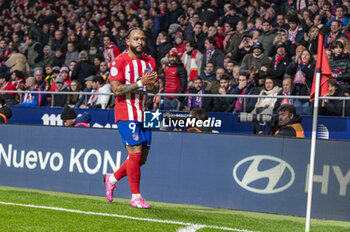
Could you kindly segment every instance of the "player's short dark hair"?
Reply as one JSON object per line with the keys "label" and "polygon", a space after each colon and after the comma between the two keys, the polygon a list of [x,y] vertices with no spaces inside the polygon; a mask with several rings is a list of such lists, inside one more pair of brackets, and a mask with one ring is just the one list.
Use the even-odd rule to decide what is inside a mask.
{"label": "player's short dark hair", "polygon": [[280,112],[284,112],[286,111],[290,113],[288,114],[293,114],[295,117],[296,113],[296,107],[294,105],[290,104],[283,104],[285,105],[281,105],[278,109],[277,111],[278,113]]}
{"label": "player's short dark hair", "polygon": [[144,32],[143,29],[142,29],[139,27],[133,27],[129,29],[126,34],[126,38],[129,39],[130,37],[131,32],[136,30],[140,30],[140,31]]}

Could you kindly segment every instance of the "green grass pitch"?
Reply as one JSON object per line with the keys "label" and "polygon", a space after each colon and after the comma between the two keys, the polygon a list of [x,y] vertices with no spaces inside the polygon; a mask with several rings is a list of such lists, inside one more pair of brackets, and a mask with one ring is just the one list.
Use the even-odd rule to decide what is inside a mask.
{"label": "green grass pitch", "polygon": [[[116,199],[111,203],[102,197],[34,190],[0,186],[0,231],[95,231],[153,231],[196,231],[200,232],[217,231],[291,232],[304,231],[305,223],[305,218],[269,214],[203,207],[197,206],[150,202],[152,209],[148,210],[142,209],[135,209],[130,206],[128,199]],[[311,219],[311,232],[350,232],[350,222],[346,222]],[[26,205],[53,207],[63,209],[76,210],[76,212],[70,212],[49,208],[33,208]],[[23,205],[9,205],[4,203],[14,203]],[[195,224],[190,227],[188,223]],[[93,212],[88,214],[85,212]]]}

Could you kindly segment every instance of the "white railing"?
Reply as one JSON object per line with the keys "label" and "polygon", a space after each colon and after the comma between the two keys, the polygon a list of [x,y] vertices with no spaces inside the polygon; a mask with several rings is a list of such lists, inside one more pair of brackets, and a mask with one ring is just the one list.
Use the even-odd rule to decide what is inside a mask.
{"label": "white railing", "polygon": [[[245,102],[247,98],[275,98],[279,99],[283,98],[294,99],[309,100],[309,96],[286,96],[280,95],[276,96],[256,95],[251,95],[229,94],[224,95],[218,94],[195,94],[187,93],[167,94],[163,93],[159,94],[155,94],[149,93],[148,96],[156,96],[165,97],[169,96],[182,97],[198,97],[196,96],[214,98],[218,97],[229,98],[244,98],[243,107],[244,110],[247,102]],[[113,96],[113,93],[103,93],[81,92],[62,92],[40,91],[14,91],[0,90],[0,94],[5,93],[15,93],[21,95],[27,93],[34,93],[32,94],[38,93],[43,94],[52,95],[51,100],[51,108],[54,103],[54,95],[83,95],[87,96],[92,95],[108,95]],[[321,100],[329,99],[330,100],[343,100],[343,116],[345,115],[346,101],[350,101],[350,97],[340,97],[325,96],[318,98]],[[88,98],[85,98],[85,103],[87,103]]]}

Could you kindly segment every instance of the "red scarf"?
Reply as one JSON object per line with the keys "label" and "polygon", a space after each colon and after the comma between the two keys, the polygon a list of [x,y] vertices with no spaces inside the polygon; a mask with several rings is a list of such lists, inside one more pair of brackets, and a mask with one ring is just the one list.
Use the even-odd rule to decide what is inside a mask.
{"label": "red scarf", "polygon": [[[234,111],[236,111],[242,109],[243,105],[243,102],[241,97],[239,97],[236,102],[235,104],[235,108]],[[241,93],[240,95],[244,95],[247,89],[248,88],[244,88]]]}
{"label": "red scarf", "polygon": [[[198,77],[198,69],[195,59],[198,52],[198,50],[194,50],[192,54],[192,57],[190,63],[190,74],[188,78],[188,81],[192,81],[197,75]],[[187,57],[189,56],[185,56],[184,65],[184,66],[186,70],[187,61]]]}
{"label": "red scarf", "polygon": [[280,56],[281,55],[276,54],[275,57],[274,70],[277,70],[277,66],[281,60],[282,59],[283,59],[286,54],[285,52],[284,54]]}

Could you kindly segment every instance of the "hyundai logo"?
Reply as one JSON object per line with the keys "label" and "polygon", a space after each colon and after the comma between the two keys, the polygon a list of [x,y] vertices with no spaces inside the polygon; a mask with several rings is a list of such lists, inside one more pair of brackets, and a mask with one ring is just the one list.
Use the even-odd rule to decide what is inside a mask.
{"label": "hyundai logo", "polygon": [[240,186],[249,191],[262,194],[268,194],[277,193],[285,190],[291,186],[294,181],[295,175],[293,168],[285,161],[275,157],[266,155],[257,155],[248,157],[238,162],[235,166],[233,170],[233,176],[235,180]]}

